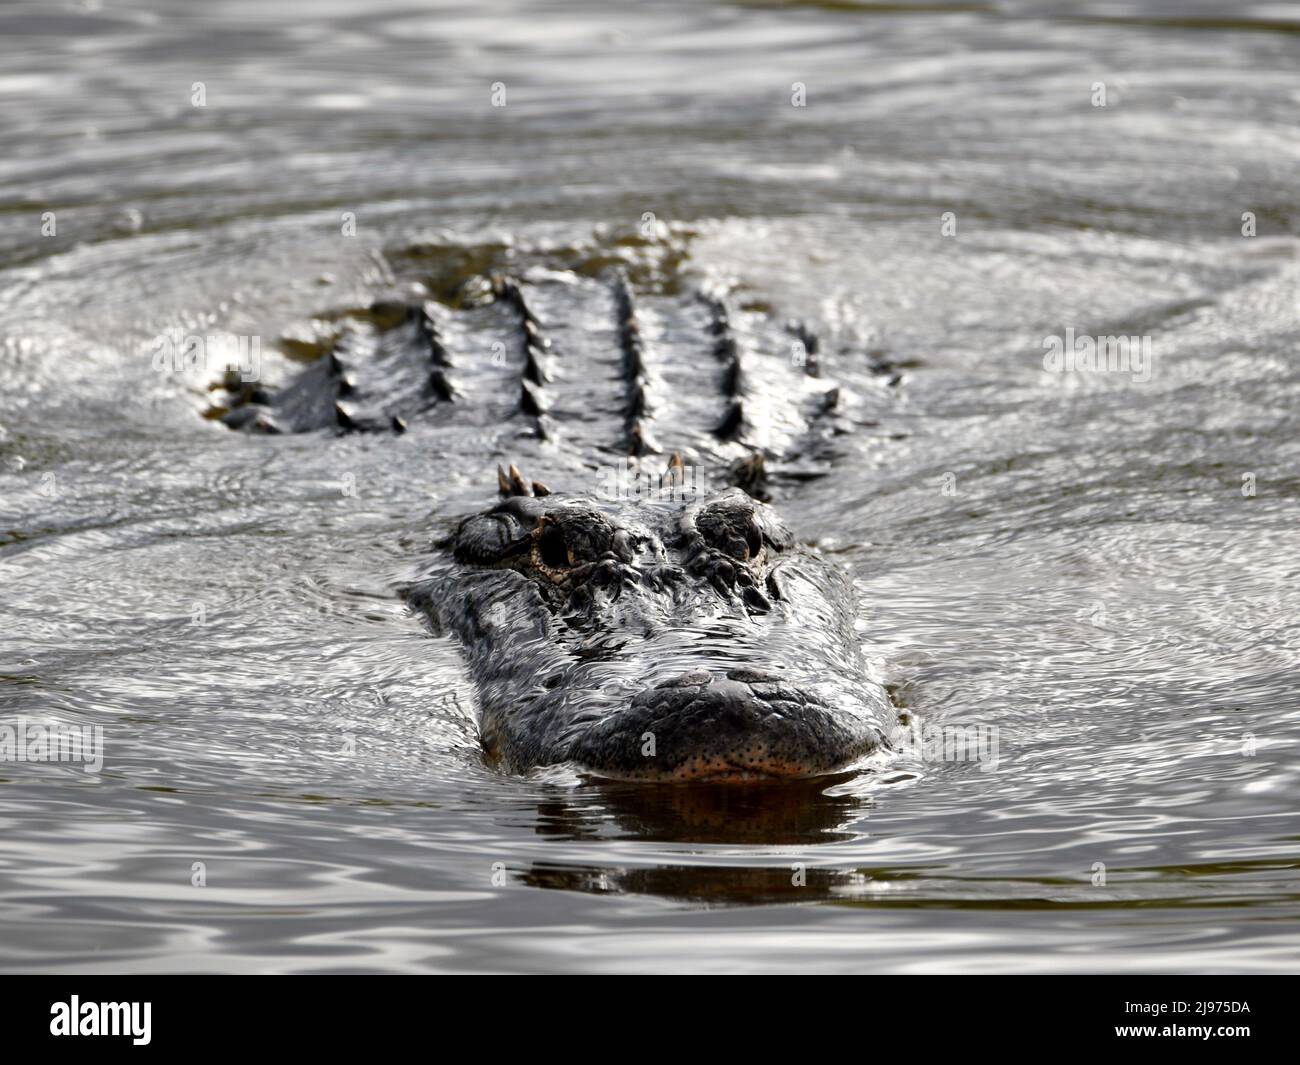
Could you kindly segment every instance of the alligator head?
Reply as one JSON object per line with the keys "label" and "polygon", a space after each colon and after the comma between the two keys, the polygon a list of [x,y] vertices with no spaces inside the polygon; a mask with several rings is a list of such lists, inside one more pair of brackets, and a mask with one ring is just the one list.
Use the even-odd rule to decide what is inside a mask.
{"label": "alligator head", "polygon": [[854,631],[854,598],[846,578],[816,552],[797,544],[774,510],[735,487],[703,498],[648,502],[550,494],[539,484],[534,495],[512,468],[512,478],[502,477],[503,502],[460,523],[433,573],[408,593],[412,601],[462,642],[480,702],[480,734],[489,759],[513,771],[566,762],[597,776],[649,780],[742,780],[817,776],[845,768],[881,745],[894,716],[884,690],[868,676]]}
{"label": "alligator head", "polygon": [[638,502],[547,493],[539,484],[532,495],[517,475],[503,481],[504,502],[459,523],[429,578],[409,589],[409,598],[463,645],[480,703],[482,740],[488,759],[514,771],[566,761],[594,775],[649,780],[804,778],[841,770],[883,744],[893,715],[882,687],[868,676],[854,630],[854,599],[844,575],[814,551],[798,545],[774,510],[735,487],[704,498]]}

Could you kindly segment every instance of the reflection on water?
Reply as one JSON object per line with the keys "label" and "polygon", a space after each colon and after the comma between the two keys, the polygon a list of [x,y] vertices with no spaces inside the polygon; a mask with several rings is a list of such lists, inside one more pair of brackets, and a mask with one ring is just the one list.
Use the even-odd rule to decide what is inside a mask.
{"label": "reflection on water", "polygon": [[[671,3],[658,5],[405,3],[386,10],[229,0],[202,6],[164,2],[0,10],[0,588],[0,716],[104,728],[105,767],[0,762],[0,968],[29,971],[624,970],[1278,971],[1294,968],[1298,948],[1297,692],[1300,228],[1296,193],[1300,34],[1278,5],[1106,4]],[[450,448],[416,428],[403,437],[238,437],[206,421],[208,367],[154,368],[160,333],[261,338],[269,374],[315,348],[343,316],[418,279],[432,298],[483,263],[533,256],[591,272],[618,260],[650,289],[687,275],[734,285],[743,299],[820,323],[864,415],[838,442],[841,475],[802,485],[785,515],[797,532],[852,570],[865,649],[924,724],[998,729],[998,768],[905,755],[854,778],[781,788],[640,788],[573,779],[564,769],[510,778],[483,766],[470,691],[455,646],[426,632],[397,595],[446,521],[482,506],[515,439],[507,422]],[[1043,341],[1066,333],[1150,337],[1150,375],[1047,373]],[[550,445],[528,454],[529,474],[562,484],[588,475],[583,457]],[[892,389],[864,363],[868,352],[902,376]]]}
{"label": "reflection on water", "polygon": [[826,780],[740,787],[715,785],[681,786],[638,786],[610,783],[583,792],[580,802],[566,801],[567,797],[548,803],[539,803],[537,832],[541,835],[579,839],[605,837],[611,822],[626,837],[673,843],[738,844],[783,846],[815,844],[854,837],[850,827],[866,812],[867,799],[833,793],[832,778]]}

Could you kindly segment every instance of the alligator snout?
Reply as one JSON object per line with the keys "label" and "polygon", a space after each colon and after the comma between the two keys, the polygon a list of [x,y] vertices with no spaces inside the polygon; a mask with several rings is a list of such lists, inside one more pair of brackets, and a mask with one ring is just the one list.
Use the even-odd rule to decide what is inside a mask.
{"label": "alligator snout", "polygon": [[880,731],[865,724],[860,715],[839,713],[818,695],[765,672],[739,669],[721,673],[699,670],[684,674],[637,693],[626,707],[583,736],[572,756],[577,765],[597,775],[644,780],[701,780],[738,781],[819,776],[847,766],[880,745]]}
{"label": "alligator snout", "polygon": [[884,733],[892,717],[885,690],[870,676],[862,656],[850,586],[833,564],[797,542],[772,509],[733,488],[699,499],[642,504],[628,500],[515,495],[459,524],[450,553],[410,597],[462,640],[480,704],[480,735],[490,762],[515,771],[566,762],[591,775],[652,781],[785,779],[819,776],[845,769],[888,743]]}

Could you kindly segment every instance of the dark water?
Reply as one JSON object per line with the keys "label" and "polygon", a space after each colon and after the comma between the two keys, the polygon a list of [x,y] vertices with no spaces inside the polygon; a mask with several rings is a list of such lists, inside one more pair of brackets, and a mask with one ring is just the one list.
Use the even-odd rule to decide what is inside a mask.
{"label": "dark water", "polygon": [[[442,4],[6,5],[0,24],[0,718],[103,727],[104,767],[0,762],[0,967],[23,971],[626,970],[1286,971],[1300,953],[1300,630],[1300,373],[1300,7],[1137,4]],[[739,285],[881,350],[905,375],[837,480],[808,489],[793,523],[854,571],[870,658],[924,723],[998,728],[998,766],[904,756],[812,789],[599,788],[560,769],[522,780],[488,772],[477,755],[471,695],[453,646],[428,636],[395,595],[439,517],[482,506],[505,436],[466,442],[463,454],[434,453],[422,437],[240,437],[202,419],[207,372],[157,372],[150,354],[160,333],[264,336],[267,363],[323,309],[373,297],[427,249],[603,247],[651,214],[655,249],[682,248],[699,276]],[[1149,336],[1149,374],[1047,374],[1042,339],[1065,332]]]}

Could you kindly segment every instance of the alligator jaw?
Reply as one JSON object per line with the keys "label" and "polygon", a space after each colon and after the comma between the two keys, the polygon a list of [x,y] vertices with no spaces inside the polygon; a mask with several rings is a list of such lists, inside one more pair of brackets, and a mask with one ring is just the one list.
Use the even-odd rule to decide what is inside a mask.
{"label": "alligator jaw", "polygon": [[775,782],[808,780],[842,773],[847,766],[821,771],[813,771],[802,765],[759,757],[751,764],[735,764],[723,758],[695,758],[669,771],[649,770],[623,773],[593,769],[583,769],[585,773],[593,777],[617,781],[645,783],[754,784],[771,784]]}
{"label": "alligator jaw", "polygon": [[879,727],[880,709],[847,692],[833,707],[816,694],[780,682],[776,677],[752,671],[732,671],[725,677],[698,670],[640,692],[629,705],[580,737],[570,759],[590,775],[623,780],[671,782],[746,782],[805,779],[839,773],[886,743]]}

